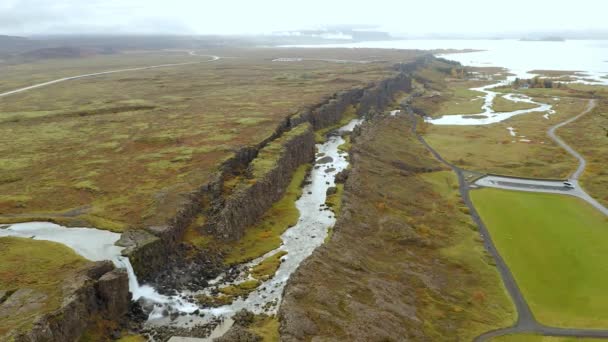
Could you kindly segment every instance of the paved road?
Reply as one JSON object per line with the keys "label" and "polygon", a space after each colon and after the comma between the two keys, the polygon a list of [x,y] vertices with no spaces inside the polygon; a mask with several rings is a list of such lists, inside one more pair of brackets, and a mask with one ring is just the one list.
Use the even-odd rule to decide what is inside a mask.
{"label": "paved road", "polygon": [[586,164],[586,160],[576,151],[567,144],[559,137],[555,134],[556,130],[575,121],[586,114],[590,112],[596,106],[597,102],[596,100],[590,100],[587,107],[583,112],[576,116],[556,125],[552,127],[548,131],[548,135],[557,143],[563,148],[570,154],[579,160],[579,165],[576,171],[572,174],[570,178],[574,180],[578,180],[584,171]]}
{"label": "paved road", "polygon": [[568,180],[574,185],[574,189],[570,188],[564,186],[564,181],[560,180],[547,180],[525,179],[506,176],[489,175],[481,178],[474,182],[475,185],[486,187],[490,187],[511,190],[531,192],[553,193],[558,194],[574,196],[579,198],[587,202],[608,217],[608,209],[589,195],[584,190],[579,184],[577,180],[572,179]]}
{"label": "paved road", "polygon": [[[537,334],[547,336],[576,337],[591,337],[608,339],[608,330],[578,329],[550,327],[537,322],[510,269],[498,251],[487,228],[479,215],[470,198],[469,192],[470,188],[462,169],[444,159],[436,150],[431,147],[421,135],[416,132],[417,121],[415,113],[406,102],[404,106],[412,121],[412,131],[418,139],[436,159],[448,166],[457,174],[459,182],[459,190],[463,200],[468,209],[473,220],[477,225],[485,247],[492,256],[506,288],[516,308],[517,319],[513,326],[489,331],[476,337],[473,342],[481,342],[490,341],[496,337],[511,334]],[[541,186],[552,187],[554,191],[559,191],[563,184],[557,184],[558,181],[549,181],[544,184],[535,184],[531,186]],[[529,180],[524,183],[535,182],[535,180]],[[509,177],[507,183],[514,179]]]}
{"label": "paved road", "polygon": [[198,55],[193,50],[188,52],[192,56],[212,57],[209,60],[192,62],[177,63],[165,64],[150,66],[130,68],[113,70],[67,77],[57,79],[33,85],[25,87],[2,93],[0,93],[0,97],[4,97],[10,95],[27,91],[63,82],[85,78],[110,74],[125,72],[139,71],[159,68],[189,65],[219,60],[222,57],[210,55]]}

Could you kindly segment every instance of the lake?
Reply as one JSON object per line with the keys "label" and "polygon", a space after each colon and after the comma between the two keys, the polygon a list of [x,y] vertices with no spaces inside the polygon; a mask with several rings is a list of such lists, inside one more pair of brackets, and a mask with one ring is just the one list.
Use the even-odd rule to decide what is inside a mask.
{"label": "lake", "polygon": [[535,69],[581,71],[589,75],[584,78],[608,84],[608,79],[601,77],[608,77],[608,40],[570,40],[562,42],[506,40],[408,40],[376,41],[340,44],[306,45],[297,45],[289,47],[298,47],[333,48],[337,47],[354,48],[420,49],[424,50],[443,49],[466,49],[485,50],[479,52],[450,54],[441,56],[448,59],[457,61],[464,65],[483,67],[491,66],[506,67],[519,78],[529,78],[533,76],[527,72]]}

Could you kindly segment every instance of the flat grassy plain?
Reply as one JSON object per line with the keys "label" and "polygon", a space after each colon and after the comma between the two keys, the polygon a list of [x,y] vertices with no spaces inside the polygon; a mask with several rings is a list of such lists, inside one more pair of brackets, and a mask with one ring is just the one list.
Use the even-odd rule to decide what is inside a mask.
{"label": "flat grassy plain", "polygon": [[[412,60],[419,52],[371,50],[333,50],[247,49],[198,52],[232,57],[213,62],[109,75],[66,82],[0,99],[0,128],[3,133],[0,141],[0,222],[14,222],[34,220],[51,220],[70,226],[91,226],[118,231],[128,228],[162,224],[171,217],[186,199],[184,195],[206,182],[219,163],[240,147],[257,143],[270,136],[280,121],[306,106],[321,102],[336,92],[366,85],[395,74],[391,67],[395,62]],[[159,56],[151,53],[102,56],[80,60],[56,60],[2,68],[3,80],[12,88],[77,73],[171,62],[182,62],[206,59],[181,52],[163,52]],[[276,57],[306,57],[380,60],[373,63],[337,63],[322,61],[272,62]]]}
{"label": "flat grassy plain", "polygon": [[[603,96],[598,102],[598,106],[595,110],[572,123],[558,130],[557,134],[564,139],[567,143],[584,156],[587,161],[587,166],[582,176],[580,181],[582,185],[589,194],[605,206],[608,206],[608,100],[608,96]],[[604,87],[607,91],[608,87]]]}
{"label": "flat grassy plain", "polygon": [[550,194],[518,192],[494,189],[482,189],[471,192],[471,197],[483,220],[486,224],[499,251],[511,269],[519,285],[537,320],[546,325],[562,327],[591,328],[606,328],[608,324],[608,295],[605,290],[608,285],[608,265],[604,262],[608,256],[608,219],[595,209],[577,198]]}
{"label": "flat grassy plain", "polygon": [[[464,169],[486,173],[495,173],[528,177],[565,178],[576,169],[577,161],[548,137],[546,132],[551,126],[578,114],[585,108],[590,94],[577,90],[553,89],[570,95],[559,99],[554,99],[557,94],[548,91],[540,92],[527,92],[538,90],[551,90],[549,89],[529,89],[521,92],[539,101],[552,104],[556,113],[549,116],[549,120],[543,117],[544,113],[532,113],[516,116],[497,124],[473,126],[445,126],[422,123],[419,127],[420,132],[431,145],[449,161]],[[434,117],[441,116],[445,109],[455,105],[452,92],[471,86],[479,86],[488,82],[470,81],[450,77],[436,70],[422,73],[427,83],[427,94],[433,94],[439,90],[439,95],[421,97],[413,104],[424,109],[426,114]],[[515,110],[525,108],[520,104],[497,97],[498,110]],[[512,136],[508,127],[513,128],[516,135]],[[469,94],[469,101],[478,95]]]}
{"label": "flat grassy plain", "polygon": [[[473,126],[446,126],[426,124],[420,127],[427,140],[437,151],[454,164],[468,170],[529,177],[564,178],[576,169],[577,161],[548,137],[546,133],[549,127],[580,113],[587,102],[583,99],[565,98],[559,101],[544,99],[553,103],[556,113],[550,116],[548,120],[543,117],[544,113],[530,113],[517,116],[496,124]],[[516,137],[510,134],[508,127],[512,127],[516,133]]]}
{"label": "flat grassy plain", "polygon": [[499,337],[492,339],[492,342],[595,342],[602,341],[602,339],[585,338],[567,337],[558,337],[544,336],[528,334],[514,334],[512,335],[507,335]]}
{"label": "flat grassy plain", "polygon": [[514,322],[515,312],[491,259],[484,250],[475,226],[468,215],[458,194],[458,184],[455,175],[440,166],[410,132],[411,127],[408,118],[397,116],[374,120],[355,138],[351,151],[352,169],[344,189],[342,212],[334,228],[332,237],[301,265],[291,279],[280,310],[289,320],[281,320],[281,333],[284,338],[298,336],[298,341],[313,338],[324,340],[391,340],[440,341],[446,336],[465,341],[491,329],[508,326]]}
{"label": "flat grassy plain", "polygon": [[537,105],[523,102],[517,102],[511,101],[506,99],[501,96],[497,96],[494,100],[493,105],[493,109],[497,112],[509,112],[518,110],[529,109],[537,107]]}
{"label": "flat grassy plain", "polygon": [[0,241],[0,250],[2,254],[0,266],[0,292],[9,291],[0,295],[0,339],[12,330],[26,330],[39,315],[50,312],[58,308],[63,300],[63,288],[66,284],[66,280],[85,269],[89,262],[75,253],[72,249],[58,243],[19,238],[3,237]]}

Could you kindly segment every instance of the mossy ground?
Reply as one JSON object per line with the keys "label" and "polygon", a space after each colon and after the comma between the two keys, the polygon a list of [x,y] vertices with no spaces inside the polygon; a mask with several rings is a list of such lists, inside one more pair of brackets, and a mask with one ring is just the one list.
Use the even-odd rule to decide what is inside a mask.
{"label": "mossy ground", "polygon": [[[539,101],[553,104],[556,113],[546,119],[542,116],[546,113],[530,113],[517,116],[496,124],[475,126],[445,126],[422,123],[418,127],[428,142],[443,156],[448,160],[458,166],[465,169],[485,173],[494,173],[528,177],[557,178],[566,178],[576,167],[576,160],[549,138],[546,133],[549,127],[580,113],[586,104],[586,99],[566,97],[556,102],[552,97],[541,97]],[[454,87],[461,87],[460,81],[444,81],[449,90]],[[434,99],[440,103],[450,103],[450,99],[442,95],[443,99]],[[503,99],[498,102],[504,101],[511,102],[509,110],[519,108],[515,103]],[[508,127],[514,128],[516,136],[510,134]],[[440,113],[435,108],[433,113]]]}
{"label": "mossy ground", "polygon": [[[396,73],[389,68],[396,60],[409,61],[419,53],[373,50],[375,54],[385,56],[386,63],[346,64],[321,62],[285,63],[270,62],[277,55],[289,54],[289,50],[249,50],[213,51],[217,54],[236,54],[243,58],[219,60],[215,62],[108,75],[62,83],[6,97],[0,104],[0,129],[4,133],[0,140],[0,222],[16,222],[37,218],[56,221],[72,226],[89,226],[120,231],[130,227],[163,224],[177,213],[186,194],[205,183],[221,161],[230,156],[239,147],[256,144],[271,135],[281,121],[298,109],[321,102],[333,93],[381,80]],[[1,86],[7,89],[62,76],[137,65],[161,64],[170,59],[177,62],[193,60],[183,53],[140,54],[104,56],[87,59],[55,60],[22,65],[2,67],[3,81]],[[365,56],[372,51],[313,50],[296,52],[305,55]]]}
{"label": "mossy ground", "polygon": [[[608,208],[608,170],[606,166],[608,165],[608,93],[598,100],[598,105],[596,109],[572,123],[559,129],[556,133],[566,141],[570,146],[583,155],[587,162],[587,166],[579,182],[589,194]],[[583,110],[582,106],[579,110]]]}
{"label": "mossy ground", "polygon": [[528,103],[524,102],[516,102],[508,100],[499,95],[494,99],[493,108],[495,112],[509,112],[519,110],[529,109],[537,107],[538,105]]}
{"label": "mossy ground", "polygon": [[27,329],[34,319],[40,315],[49,312],[58,308],[63,300],[63,289],[66,280],[72,278],[80,271],[84,270],[91,263],[78,255],[71,249],[60,244],[52,242],[10,237],[1,237],[0,242],[1,261],[0,265],[0,289],[9,291],[26,290],[32,291],[28,298],[23,298],[24,301],[32,301],[22,303],[18,310],[5,312],[0,321],[0,337],[15,329]]}
{"label": "mossy ground", "polygon": [[[285,152],[284,146],[291,140],[306,133],[312,126],[308,123],[303,123],[285,133],[280,137],[266,146],[259,152],[257,157],[252,161],[249,167],[251,171],[251,176],[253,177],[253,181],[262,177],[270,170],[277,165],[278,160]],[[248,187],[248,184],[244,185]]]}
{"label": "mossy ground", "polygon": [[256,315],[252,324],[247,328],[252,332],[261,337],[263,342],[277,342],[280,340],[279,331],[279,323],[278,319],[274,316]]}
{"label": "mossy ground", "polygon": [[335,193],[328,196],[327,195],[326,201],[326,205],[333,211],[337,218],[340,215],[342,207],[342,197],[344,189],[344,184],[336,184],[336,191]]}
{"label": "mossy ground", "polygon": [[219,289],[220,293],[221,293],[227,296],[234,297],[245,296],[257,288],[261,283],[260,281],[253,279],[255,280],[248,280],[238,284],[226,286]]}
{"label": "mossy ground", "polygon": [[284,251],[279,251],[279,252],[265,259],[251,270],[251,275],[257,279],[264,281],[271,278],[275,274],[281,263],[281,258],[288,253]]}
{"label": "mossy ground", "polygon": [[507,335],[495,338],[490,341],[495,342],[598,342],[603,340],[601,339],[586,338],[566,337],[560,337],[544,336],[529,334],[514,334],[512,335]]}
{"label": "mossy ground", "polygon": [[510,268],[529,305],[537,320],[545,325],[575,328],[608,328],[608,314],[605,309],[608,304],[608,296],[605,289],[608,285],[608,267],[604,261],[608,253],[608,219],[600,212],[578,198],[553,194],[519,192],[493,189],[483,189],[471,191],[471,196],[499,251]]}

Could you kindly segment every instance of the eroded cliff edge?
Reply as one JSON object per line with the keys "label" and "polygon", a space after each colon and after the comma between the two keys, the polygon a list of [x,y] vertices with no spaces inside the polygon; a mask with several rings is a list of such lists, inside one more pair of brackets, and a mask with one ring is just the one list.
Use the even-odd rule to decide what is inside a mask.
{"label": "eroded cliff edge", "polygon": [[[143,281],[150,280],[167,263],[167,256],[172,254],[179,245],[186,229],[192,225],[221,239],[234,240],[242,236],[244,229],[257,221],[260,217],[276,200],[282,196],[293,171],[300,165],[311,161],[314,153],[314,136],[311,131],[332,126],[339,123],[348,107],[357,107],[357,114],[361,116],[381,110],[392,101],[397,92],[407,92],[412,89],[411,72],[427,64],[432,57],[426,57],[409,64],[399,64],[395,66],[395,76],[361,89],[354,89],[335,94],[320,104],[302,109],[282,122],[271,136],[255,146],[244,147],[223,163],[211,181],[201,186],[199,190],[188,195],[179,214],[163,226],[149,227],[126,232],[121,240],[121,244],[126,247],[124,254],[129,257],[138,276]],[[245,176],[250,179],[252,172],[251,166],[262,151],[273,144],[280,143],[284,152],[271,167],[252,181],[253,185],[226,193],[226,183],[236,178]],[[292,137],[287,140],[283,136]]]}
{"label": "eroded cliff edge", "polygon": [[462,205],[456,177],[436,161],[416,139],[412,132],[410,118],[403,113],[395,117],[379,115],[364,125],[352,139],[351,159],[352,168],[344,187],[342,211],[330,240],[314,252],[289,279],[279,312],[281,340],[286,341],[337,340],[362,341],[378,340],[457,341],[470,340],[480,332],[510,324],[513,318],[513,308],[504,290],[498,273],[484,250],[476,229]]}
{"label": "eroded cliff edge", "polygon": [[[8,337],[17,342],[62,341],[77,341],[86,330],[95,320],[104,319],[111,321],[122,321],[129,309],[131,298],[127,273],[121,269],[116,269],[112,263],[107,261],[93,263],[74,277],[70,279],[66,279],[63,285],[63,291],[64,295],[60,307],[53,311],[38,317],[27,331],[16,331]],[[11,308],[15,309],[15,305],[20,305],[23,310],[28,304],[23,301],[36,300],[27,294],[27,289],[20,289],[6,298],[0,307],[4,314],[10,314]],[[20,296],[19,291],[26,291],[26,297]]]}

